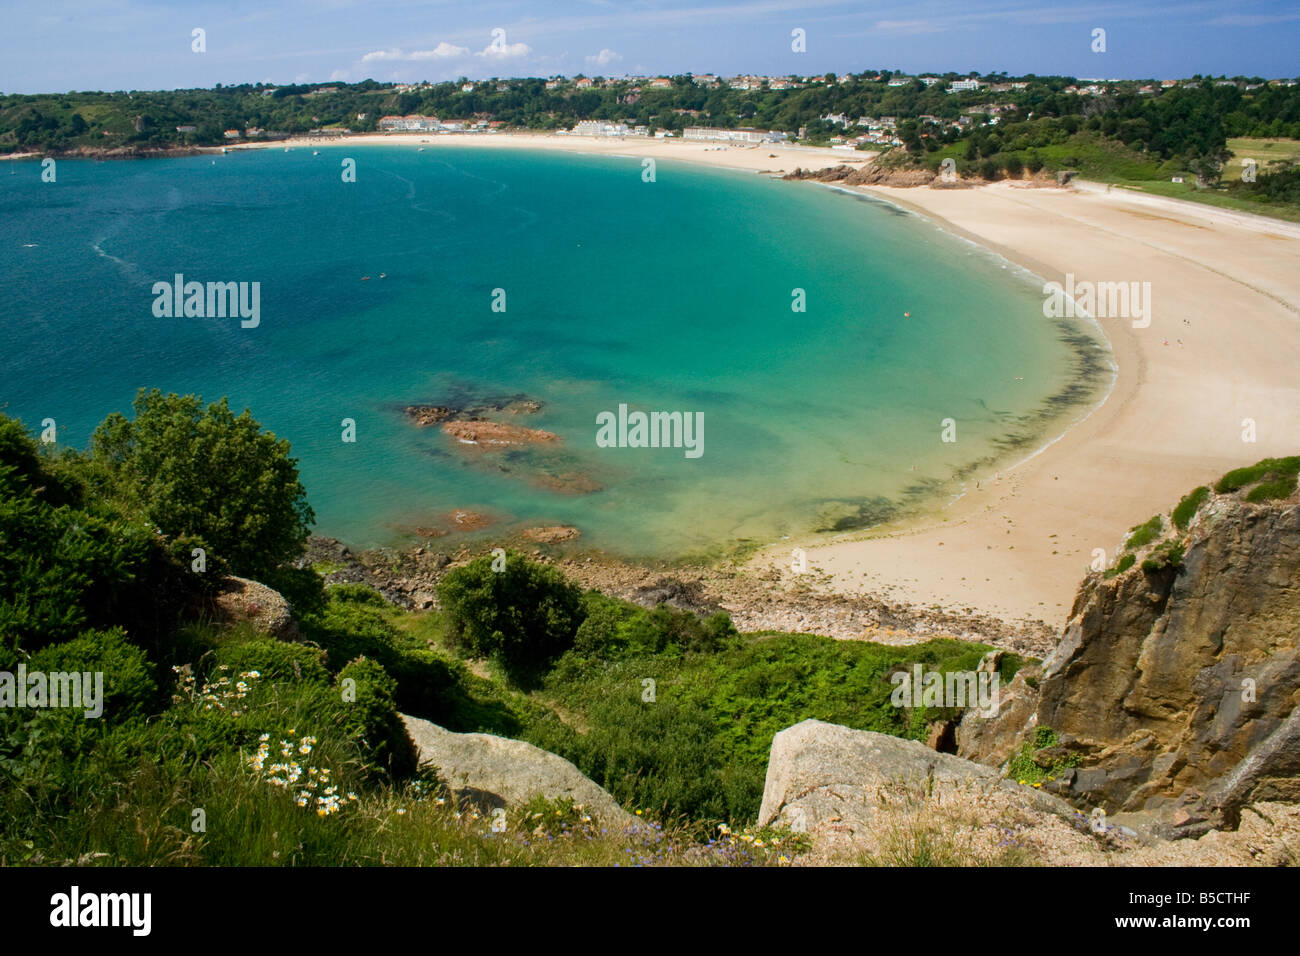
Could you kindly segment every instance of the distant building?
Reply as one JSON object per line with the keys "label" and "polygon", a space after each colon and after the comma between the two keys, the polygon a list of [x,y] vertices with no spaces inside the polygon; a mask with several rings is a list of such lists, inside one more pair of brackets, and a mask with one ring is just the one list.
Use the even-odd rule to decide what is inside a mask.
{"label": "distant building", "polygon": [[694,127],[687,127],[682,135],[684,140],[699,141],[731,142],[754,145],[765,143],[783,142],[788,136],[782,132],[754,129],[733,129]]}
{"label": "distant building", "polygon": [[460,90],[462,92],[467,92],[465,93],[473,92],[475,86],[472,82],[468,82],[461,85]]}
{"label": "distant building", "polygon": [[963,80],[957,80],[950,83],[948,88],[948,92],[978,91],[981,85],[978,80],[968,79]]}
{"label": "distant building", "polygon": [[225,139],[236,139],[240,138],[240,131],[237,129],[224,130],[223,135]]}
{"label": "distant building", "polygon": [[671,79],[663,77],[656,77],[651,80],[649,84],[651,88],[670,88],[673,86]]}
{"label": "distant building", "polygon": [[442,128],[438,117],[412,114],[405,116],[397,116],[393,115],[381,117],[378,123],[378,128],[383,131],[435,131]]}
{"label": "distant building", "polygon": [[629,134],[629,127],[624,123],[614,123],[602,120],[584,120],[576,124],[571,131],[571,135],[592,136],[625,136]]}
{"label": "distant building", "polygon": [[177,132],[186,133],[193,133],[197,131],[197,127],[193,125],[183,125],[181,126],[176,126],[175,128]]}
{"label": "distant building", "polygon": [[594,86],[594,82],[592,79],[585,77],[581,77],[575,81],[575,87],[579,89],[589,89]]}
{"label": "distant building", "polygon": [[919,77],[920,81],[929,87],[941,82],[940,77],[928,76]]}

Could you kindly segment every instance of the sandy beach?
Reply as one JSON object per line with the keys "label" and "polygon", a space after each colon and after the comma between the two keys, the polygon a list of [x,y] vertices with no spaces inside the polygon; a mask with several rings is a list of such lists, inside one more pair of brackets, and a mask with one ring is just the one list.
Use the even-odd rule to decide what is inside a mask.
{"label": "sandy beach", "polygon": [[[1007,182],[965,189],[870,187],[863,190],[928,218],[939,226],[978,243],[1050,281],[1150,282],[1150,326],[1136,329],[1131,318],[1100,317],[1119,371],[1105,402],[1046,447],[1019,463],[1011,461],[931,517],[864,533],[783,541],[754,556],[748,569],[763,578],[782,568],[789,585],[848,595],[875,595],[906,604],[1017,621],[1065,622],[1079,582],[1100,548],[1112,562],[1127,530],[1228,470],[1270,456],[1300,453],[1300,226],[1086,183],[1065,189]],[[291,141],[298,148],[346,147],[368,144],[541,149],[680,160],[769,174],[869,160],[870,154],[782,146],[726,147],[672,140],[621,140],[504,133],[488,135],[375,135],[338,142]],[[792,547],[805,548],[810,574],[796,577],[789,571]],[[1254,421],[1255,441],[1243,441],[1244,420]]]}
{"label": "sandy beach", "polygon": [[[1300,453],[1300,395],[1295,372],[1300,362],[1300,230],[1293,225],[1145,195],[1130,195],[1089,184],[1067,190],[1003,183],[966,190],[874,188],[869,191],[980,243],[1049,280],[1140,281],[1151,282],[1151,323],[1136,329],[1130,319],[1101,318],[1119,370],[1107,401],[1040,453],[983,481],[936,517],[905,526],[808,546],[807,560],[826,586],[842,593],[876,592],[913,605],[968,609],[1007,620],[1039,619],[1056,626],[1066,620],[1078,585],[1099,547],[1112,562],[1128,529],[1176,503],[1183,494],[1231,469],[1265,457]],[[770,567],[789,563],[788,545],[757,558]],[[1243,420],[1255,421],[1255,442],[1243,441]]]}

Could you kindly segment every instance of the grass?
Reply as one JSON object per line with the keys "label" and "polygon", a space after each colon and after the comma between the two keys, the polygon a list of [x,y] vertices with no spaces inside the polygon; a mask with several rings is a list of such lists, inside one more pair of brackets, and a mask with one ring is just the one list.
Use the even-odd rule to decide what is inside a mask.
{"label": "grass", "polygon": [[1150,543],[1159,536],[1163,528],[1163,518],[1159,515],[1155,515],[1144,523],[1130,529],[1130,534],[1125,543],[1124,548],[1128,551],[1136,551]]}
{"label": "grass", "polygon": [[1257,172],[1266,172],[1272,163],[1283,162],[1300,163],[1300,140],[1250,138],[1242,137],[1227,139],[1227,146],[1233,156],[1225,165],[1223,171],[1223,181],[1239,181],[1247,159],[1254,159],[1257,164]]}
{"label": "grass", "polygon": [[1215,491],[1221,494],[1237,491],[1252,485],[1256,485],[1246,494],[1246,500],[1256,502],[1288,497],[1297,487],[1297,477],[1300,473],[1300,455],[1284,458],[1267,458],[1253,465],[1233,470],[1221,477],[1214,487]]}
{"label": "grass", "polygon": [[1205,486],[1200,486],[1182,498],[1173,511],[1172,516],[1173,525],[1180,531],[1185,531],[1190,523],[1196,512],[1209,496],[1211,490]]}

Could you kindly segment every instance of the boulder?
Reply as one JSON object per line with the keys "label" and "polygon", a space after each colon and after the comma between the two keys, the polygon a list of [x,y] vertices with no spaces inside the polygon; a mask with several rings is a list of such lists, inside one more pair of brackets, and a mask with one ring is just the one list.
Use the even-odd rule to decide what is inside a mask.
{"label": "boulder", "polygon": [[481,733],[453,733],[427,720],[403,715],[407,731],[417,747],[420,763],[434,765],[442,781],[462,798],[467,798],[487,809],[520,806],[539,795],[549,799],[569,798],[583,806],[593,819],[611,827],[632,826],[638,821],[617,803],[611,795],[585,776],[569,761],[524,742]]}
{"label": "boulder", "polygon": [[229,576],[222,579],[211,601],[212,616],[219,623],[231,625],[246,621],[251,622],[258,630],[282,640],[296,640],[300,636],[288,603],[278,592],[256,581],[233,576]]}
{"label": "boulder", "polygon": [[914,864],[925,858],[938,865],[1008,864],[1025,861],[1013,854],[1024,854],[1036,863],[1096,862],[1120,840],[1118,834],[1093,835],[1081,813],[1057,797],[1003,778],[995,769],[928,748],[918,742],[809,719],[774,735],[758,825],[780,826],[808,833],[813,843],[812,862],[843,862],[846,856],[857,861]]}

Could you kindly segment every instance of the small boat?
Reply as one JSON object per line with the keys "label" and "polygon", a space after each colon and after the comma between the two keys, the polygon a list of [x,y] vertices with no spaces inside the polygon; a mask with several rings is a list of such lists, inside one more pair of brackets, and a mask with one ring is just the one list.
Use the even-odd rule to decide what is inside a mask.
{"label": "small boat", "polygon": [[425,148],[423,147],[419,147],[417,150],[417,152],[421,152],[425,151]]}
{"label": "small boat", "polygon": [[371,277],[367,275],[362,277],[361,281],[369,281]]}
{"label": "small boat", "polygon": [[319,155],[319,151],[318,150],[314,150],[313,152],[313,156],[317,156]]}
{"label": "small boat", "polygon": [[381,272],[379,276],[380,279],[386,278],[386,273]]}

